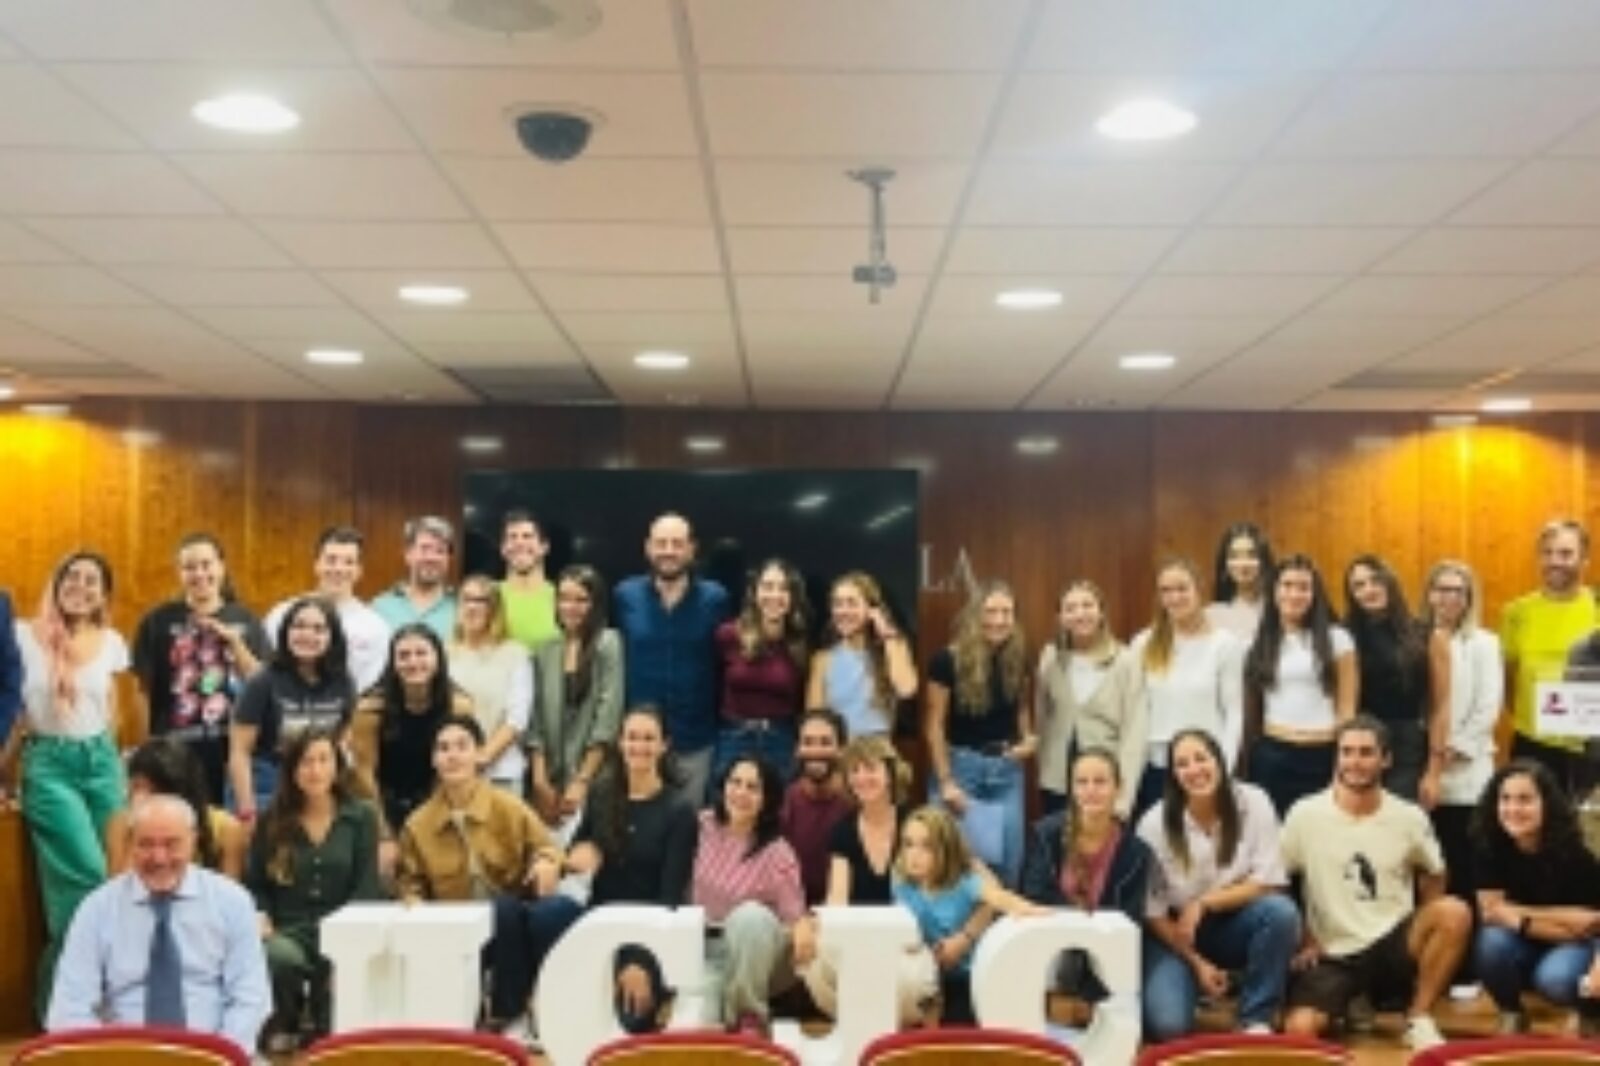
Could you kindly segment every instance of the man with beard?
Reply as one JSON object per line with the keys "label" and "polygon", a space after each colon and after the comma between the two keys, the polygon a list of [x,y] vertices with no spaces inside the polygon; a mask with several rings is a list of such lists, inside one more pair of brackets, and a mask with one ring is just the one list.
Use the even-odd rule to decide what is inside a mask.
{"label": "man with beard", "polygon": [[556,614],[556,589],[546,576],[545,565],[549,545],[538,522],[530,512],[518,509],[507,512],[502,521],[501,553],[506,565],[506,576],[500,587],[508,636],[522,644],[531,653],[541,645],[560,636]]}
{"label": "man with beard", "polygon": [[807,906],[814,906],[825,900],[830,864],[830,841],[835,825],[851,812],[853,805],[840,770],[839,755],[847,740],[845,723],[840,715],[831,709],[818,708],[805,712],[800,721],[797,752],[797,775],[786,791],[780,815],[781,832],[799,858]]}
{"label": "man with beard", "polygon": [[1360,714],[1340,724],[1335,734],[1336,763],[1333,787],[1300,800],[1289,812],[1280,838],[1285,869],[1299,878],[1306,919],[1303,945],[1292,961],[1284,1032],[1317,1037],[1345,1013],[1352,999],[1366,993],[1377,1003],[1407,999],[1405,1044],[1417,1050],[1445,1041],[1430,1013],[1455,972],[1473,932],[1471,912],[1464,901],[1445,895],[1445,865],[1428,816],[1419,807],[1382,789],[1381,782],[1391,754],[1386,726],[1372,715]]}
{"label": "man with beard", "polygon": [[669,741],[683,774],[678,792],[697,808],[704,803],[718,725],[715,631],[729,613],[729,597],[720,584],[694,576],[695,543],[689,523],[683,516],[668,512],[654,519],[644,545],[650,573],[627,578],[618,584],[613,595],[613,619],[624,640],[625,706],[654,705],[662,710]]}
{"label": "man with beard", "polygon": [[1556,519],[1544,525],[1537,542],[1542,587],[1505,605],[1500,631],[1514,731],[1510,757],[1531,759],[1547,766],[1570,795],[1582,797],[1594,782],[1593,767],[1584,760],[1582,740],[1541,734],[1537,730],[1536,687],[1540,682],[1562,681],[1570,652],[1574,653],[1575,678],[1588,680],[1589,654],[1600,656],[1600,646],[1588,651],[1600,617],[1593,591],[1582,583],[1582,572],[1587,563],[1589,540],[1586,530],[1572,519]]}
{"label": "man with beard", "polygon": [[407,578],[374,599],[370,605],[394,631],[413,623],[425,624],[444,642],[452,641],[457,607],[457,596],[447,583],[454,544],[454,527],[445,519],[433,515],[409,519],[404,528]]}
{"label": "man with beard", "polygon": [[275,646],[281,637],[284,616],[297,601],[308,595],[320,597],[332,604],[339,616],[347,644],[348,670],[360,694],[379,682],[388,662],[391,629],[380,615],[355,595],[355,589],[362,575],[363,537],[352,527],[334,526],[325,530],[318,539],[314,557],[315,590],[283,599],[270,610],[263,623],[268,638]]}

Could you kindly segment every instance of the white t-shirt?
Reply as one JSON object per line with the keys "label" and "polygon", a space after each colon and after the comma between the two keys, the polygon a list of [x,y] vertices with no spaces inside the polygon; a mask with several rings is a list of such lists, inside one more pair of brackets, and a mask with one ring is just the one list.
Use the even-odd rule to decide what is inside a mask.
{"label": "white t-shirt", "polygon": [[[1285,633],[1280,648],[1276,684],[1264,692],[1264,717],[1266,724],[1297,730],[1333,730],[1338,722],[1334,699],[1323,689],[1309,631],[1302,631],[1293,634]],[[1335,660],[1354,651],[1353,639],[1343,627],[1335,625],[1330,628],[1330,640]]]}
{"label": "white t-shirt", "polygon": [[1073,699],[1078,703],[1085,703],[1091,699],[1099,688],[1109,670],[1103,656],[1097,657],[1074,652],[1069,655],[1068,681]]}
{"label": "white t-shirt", "polygon": [[1184,729],[1201,728],[1218,740],[1231,766],[1237,759],[1242,731],[1242,690],[1243,646],[1236,636],[1224,630],[1212,628],[1194,636],[1175,634],[1171,659],[1162,673],[1150,673],[1143,665],[1144,650],[1151,633],[1147,630],[1136,636],[1129,653],[1138,669],[1148,708],[1148,739],[1151,765],[1165,765],[1167,746],[1173,736]]}
{"label": "white t-shirt", "polygon": [[1238,600],[1224,602],[1214,602],[1205,606],[1204,613],[1209,623],[1213,626],[1234,633],[1247,647],[1255,638],[1263,612],[1262,601],[1249,602]]}
{"label": "white t-shirt", "polygon": [[1187,866],[1180,864],[1166,837],[1163,804],[1158,804],[1145,813],[1138,826],[1138,835],[1150,847],[1156,860],[1149,878],[1146,913],[1150,916],[1166,916],[1171,909],[1178,910],[1212,890],[1248,881],[1275,888],[1287,885],[1280,854],[1280,821],[1266,793],[1254,784],[1234,781],[1232,787],[1239,814],[1239,834],[1231,860],[1225,866],[1219,862],[1218,841],[1201,829],[1186,810],[1183,821],[1189,861]]}
{"label": "white t-shirt", "polygon": [[[348,668],[359,695],[377,683],[384,672],[388,659],[391,629],[381,615],[357,598],[349,597],[336,605],[348,647]],[[283,616],[302,595],[282,601],[273,607],[263,622],[269,640],[275,647]]]}
{"label": "white t-shirt", "polygon": [[112,713],[115,684],[112,676],[130,667],[128,648],[120,634],[110,629],[105,629],[96,656],[79,667],[75,675],[76,697],[70,713],[64,714],[57,711],[51,684],[49,657],[38,641],[29,622],[19,620],[15,625],[16,638],[21,652],[23,672],[23,701],[29,730],[38,735],[84,739],[101,735],[113,729]]}

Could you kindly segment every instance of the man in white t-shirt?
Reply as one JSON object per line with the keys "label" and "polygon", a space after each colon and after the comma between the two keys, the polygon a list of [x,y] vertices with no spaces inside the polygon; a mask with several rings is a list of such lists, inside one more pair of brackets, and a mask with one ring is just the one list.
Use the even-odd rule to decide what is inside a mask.
{"label": "man in white t-shirt", "polygon": [[1368,994],[1376,1001],[1409,998],[1405,1042],[1415,1050],[1436,1045],[1444,1040],[1430,1012],[1454,974],[1471,938],[1472,918],[1465,901],[1445,895],[1445,868],[1439,844],[1426,814],[1419,807],[1383,790],[1381,780],[1390,759],[1389,738],[1384,723],[1363,713],[1345,722],[1336,730],[1336,766],[1333,787],[1297,802],[1288,815],[1281,840],[1285,869],[1299,875],[1306,922],[1303,946],[1293,959],[1284,1032],[1320,1036],[1358,994]]}
{"label": "man in white t-shirt", "polygon": [[318,596],[330,601],[338,612],[348,647],[348,667],[358,693],[366,691],[380,679],[387,664],[391,631],[381,615],[356,597],[355,588],[362,574],[363,539],[357,530],[336,525],[325,530],[317,542],[314,565],[317,586],[311,592],[288,598],[274,606],[263,622],[269,640],[276,646],[284,615],[295,601],[306,595]]}

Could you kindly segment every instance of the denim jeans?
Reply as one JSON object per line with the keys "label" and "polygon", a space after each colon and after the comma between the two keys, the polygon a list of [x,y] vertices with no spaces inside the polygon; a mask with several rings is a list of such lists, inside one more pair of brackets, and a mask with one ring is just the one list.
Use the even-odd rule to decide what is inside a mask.
{"label": "denim jeans", "polygon": [[[1205,915],[1197,929],[1195,946],[1203,957],[1222,970],[1244,969],[1236,1022],[1239,1027],[1255,1024],[1273,1025],[1282,1005],[1290,961],[1301,939],[1301,922],[1298,910],[1287,896],[1275,892],[1260,896],[1236,911]],[[1155,1042],[1178,1038],[1192,1032],[1198,993],[1197,981],[1188,963],[1153,936],[1146,935],[1143,1007],[1145,1040]]]}
{"label": "denim jeans", "polygon": [[1249,755],[1249,780],[1257,784],[1268,794],[1280,819],[1285,818],[1290,808],[1300,799],[1328,788],[1332,784],[1335,752],[1333,744],[1291,744],[1266,735],[1255,740]]}
{"label": "denim jeans", "polygon": [[1521,1011],[1521,993],[1529,984],[1541,996],[1557,1006],[1570,1007],[1577,1003],[1579,982],[1589,969],[1600,941],[1589,939],[1557,944],[1533,940],[1505,927],[1485,925],[1478,930],[1475,945],[1475,959],[1479,978],[1501,1011]]}
{"label": "denim jeans", "polygon": [[533,900],[503,895],[493,898],[493,932],[491,940],[482,950],[483,963],[491,972],[491,1013],[498,1021],[512,1019],[524,1012],[546,956],[560,937],[582,914],[582,907],[567,896],[555,895]]}
{"label": "denim jeans", "polygon": [[748,723],[736,724],[724,722],[717,735],[711,769],[710,788],[714,789],[734,762],[742,758],[757,758],[770,764],[786,779],[790,776],[794,760],[796,741],[795,728],[792,720],[757,720]]}
{"label": "denim jeans", "polygon": [[[955,782],[972,801],[999,806],[1001,818],[1001,859],[994,873],[1007,888],[1016,888],[1020,875],[1025,837],[1024,782],[1023,768],[1019,763],[1000,755],[986,755],[969,748],[952,746],[949,750],[951,774]],[[940,803],[939,790],[942,783],[929,776],[930,803]]]}

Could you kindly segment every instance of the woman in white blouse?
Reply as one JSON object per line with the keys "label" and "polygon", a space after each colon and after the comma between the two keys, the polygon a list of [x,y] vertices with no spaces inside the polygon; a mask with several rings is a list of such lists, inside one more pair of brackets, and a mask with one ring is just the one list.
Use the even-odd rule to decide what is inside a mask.
{"label": "woman in white blouse", "polygon": [[1267,588],[1274,572],[1273,553],[1269,542],[1262,530],[1252,522],[1241,522],[1231,526],[1223,533],[1216,552],[1213,585],[1214,602],[1207,606],[1206,615],[1213,624],[1233,632],[1247,646],[1254,638],[1263,612]]}
{"label": "woman in white blouse", "polygon": [[1288,883],[1279,850],[1280,822],[1263,790],[1230,778],[1218,741],[1203,730],[1183,730],[1171,740],[1163,801],[1143,817],[1137,831],[1156,857],[1148,892],[1148,932],[1144,980],[1144,1036],[1150,1042],[1182,1037],[1192,1030],[1198,996],[1226,994],[1228,970],[1243,970],[1235,1026],[1246,1032],[1271,1032],[1282,1006],[1289,965],[1302,937],[1301,918],[1294,904],[1283,892]]}
{"label": "woman in white blouse", "polygon": [[1171,560],[1157,574],[1155,617],[1151,627],[1134,638],[1128,653],[1128,666],[1133,676],[1129,698],[1130,736],[1142,735],[1146,753],[1133,807],[1134,821],[1160,799],[1166,774],[1166,752],[1172,738],[1184,729],[1201,728],[1218,739],[1230,767],[1239,756],[1243,720],[1242,683],[1242,643],[1232,633],[1210,624],[1204,611],[1199,572],[1186,560]]}
{"label": "woman in white blouse", "polygon": [[1334,735],[1337,725],[1355,714],[1360,689],[1354,642],[1347,630],[1335,624],[1323,581],[1312,560],[1297,553],[1280,561],[1258,633],[1245,659],[1246,746],[1239,772],[1265,789],[1281,818],[1299,798],[1331,786],[1334,761]]}
{"label": "woman in white blouse", "polygon": [[534,694],[534,676],[527,648],[507,635],[505,610],[498,584],[484,575],[471,575],[462,582],[459,593],[457,616],[447,655],[451,680],[471,697],[473,713],[485,733],[480,759],[488,781],[521,797],[525,794],[527,759],[521,742],[529,724]]}
{"label": "woman in white blouse", "polygon": [[107,863],[102,841],[107,822],[123,805],[127,786],[116,743],[115,674],[129,668],[129,653],[123,638],[109,625],[108,610],[113,581],[109,563],[96,553],[80,550],[66,557],[54,570],[37,617],[16,623],[16,637],[22,655],[25,744],[22,761],[22,805],[36,854],[48,939],[40,970],[38,1005],[41,1017],[47,1010],[55,962],[72,915],[83,898],[107,878]]}

